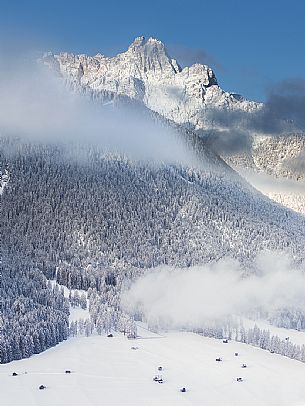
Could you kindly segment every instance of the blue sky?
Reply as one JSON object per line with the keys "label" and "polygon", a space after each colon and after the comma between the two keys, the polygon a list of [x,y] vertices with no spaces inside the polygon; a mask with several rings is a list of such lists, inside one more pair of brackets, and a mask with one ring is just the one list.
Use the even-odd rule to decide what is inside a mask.
{"label": "blue sky", "polygon": [[199,62],[205,61],[214,68],[219,82],[224,89],[238,92],[249,98],[263,101],[266,89],[274,83],[291,78],[305,78],[305,1],[301,0],[284,1],[280,0],[209,0],[190,0],[186,1],[158,0],[145,1],[131,0],[90,0],[84,1],[72,0],[26,0],[12,1],[0,0],[0,34],[2,42],[12,42],[55,51],[67,51],[92,54],[99,52],[109,55],[125,50],[134,37],[141,35],[157,37],[162,40],[182,63]]}

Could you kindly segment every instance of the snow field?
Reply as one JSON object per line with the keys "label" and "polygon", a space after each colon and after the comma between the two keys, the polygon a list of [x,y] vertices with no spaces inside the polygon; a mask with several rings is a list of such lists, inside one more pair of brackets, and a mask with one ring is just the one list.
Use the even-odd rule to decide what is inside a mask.
{"label": "snow field", "polygon": [[[52,406],[56,405],[75,406],[88,406],[100,404],[143,406],[199,405],[212,406],[237,406],[241,405],[254,406],[296,406],[305,405],[305,364],[246,345],[232,341],[226,344],[219,340],[206,338],[195,334],[173,332],[162,336],[151,333],[139,327],[140,339],[129,340],[120,335],[110,338],[98,336],[72,338],[52,349],[27,359],[0,366],[0,406]],[[157,374],[161,374],[164,380],[163,384],[153,383],[153,377]],[[40,384],[47,386],[45,390],[38,390]],[[187,393],[179,392],[182,387],[186,387]],[[216,357],[222,357],[222,362],[215,362]],[[236,377],[242,377],[245,381],[237,382]],[[241,368],[241,363],[246,363],[248,368]],[[67,369],[72,371],[71,374],[64,374]],[[16,377],[11,376],[14,371],[18,373]],[[158,371],[159,366],[163,366],[163,371]],[[132,350],[133,345],[139,349]]]}

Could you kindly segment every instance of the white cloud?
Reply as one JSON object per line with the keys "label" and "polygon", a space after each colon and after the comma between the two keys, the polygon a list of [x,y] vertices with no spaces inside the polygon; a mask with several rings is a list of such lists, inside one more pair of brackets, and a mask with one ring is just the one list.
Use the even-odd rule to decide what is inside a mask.
{"label": "white cloud", "polygon": [[53,75],[48,69],[32,63],[27,64],[18,59],[13,63],[9,61],[5,64],[0,65],[0,133],[4,135],[11,135],[20,137],[25,140],[49,142],[70,142],[74,141],[98,145],[111,152],[118,153],[123,153],[135,159],[171,162],[192,163],[196,160],[186,149],[181,139],[175,135],[174,131],[166,126],[149,119],[146,115],[135,109],[125,108],[113,108],[111,104],[104,107],[100,104],[90,102],[87,98],[71,92],[65,87],[62,79]]}
{"label": "white cloud", "polygon": [[300,269],[294,269],[288,257],[281,253],[275,252],[264,252],[257,257],[256,264],[257,272],[246,276],[237,262],[229,259],[225,259],[213,264],[183,269],[160,267],[148,271],[132,285],[130,289],[123,297],[123,303],[126,309],[132,312],[140,309],[148,320],[160,320],[173,327],[185,326],[200,327],[207,321],[220,320],[230,315],[245,315],[254,311],[258,308],[268,312],[285,307],[299,308],[305,310],[305,278]]}

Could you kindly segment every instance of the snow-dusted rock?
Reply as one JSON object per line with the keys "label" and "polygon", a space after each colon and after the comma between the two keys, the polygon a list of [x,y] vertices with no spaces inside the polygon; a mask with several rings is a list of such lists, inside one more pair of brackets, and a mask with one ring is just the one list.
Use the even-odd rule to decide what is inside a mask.
{"label": "snow-dusted rock", "polygon": [[59,72],[66,79],[74,84],[89,88],[95,91],[108,91],[120,95],[124,95],[142,102],[149,108],[178,123],[191,125],[200,128],[207,126],[204,110],[211,107],[249,111],[256,109],[260,104],[246,100],[240,96],[222,90],[219,86],[213,70],[206,65],[196,64],[182,69],[177,62],[169,56],[163,43],[157,39],[151,38],[137,37],[129,47],[127,51],[110,58],[100,54],[92,56],[63,53],[55,55],[49,53],[42,57],[43,62]]}

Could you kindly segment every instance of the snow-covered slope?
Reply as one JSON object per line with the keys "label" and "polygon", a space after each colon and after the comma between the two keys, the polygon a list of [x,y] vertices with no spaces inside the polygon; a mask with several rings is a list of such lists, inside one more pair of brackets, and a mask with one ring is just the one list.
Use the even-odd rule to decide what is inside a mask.
{"label": "snow-covered slope", "polygon": [[[100,403],[104,404],[134,406],[150,405],[169,406],[187,405],[226,406],[298,406],[305,403],[304,384],[305,364],[240,343],[232,342],[224,344],[219,340],[202,337],[191,333],[168,333],[161,337],[139,328],[142,339],[129,340],[117,334],[112,338],[95,336],[70,339],[54,348],[25,360],[17,361],[0,367],[0,382],[1,406],[52,406],[60,404],[67,406],[95,406]],[[159,384],[151,380],[157,374],[162,374],[165,383]],[[240,368],[242,363],[246,363],[248,367],[244,369]],[[222,357],[222,362],[215,362],[216,357]],[[242,377],[244,382],[237,382],[236,377]],[[45,385],[47,389],[39,390],[39,385]],[[157,370],[158,366],[164,367],[162,373]],[[184,393],[179,392],[182,387],[188,390]],[[71,374],[65,374],[65,370],[71,370]],[[19,376],[11,376],[14,371]]]}
{"label": "snow-covered slope", "polygon": [[305,178],[304,163],[302,166],[302,159],[300,155],[305,149],[305,134],[289,134],[291,135],[279,136],[254,136],[251,151],[237,155],[229,156],[225,157],[226,161],[231,164],[241,167],[255,170],[257,172],[274,176],[278,178],[287,178],[299,180]]}
{"label": "snow-covered slope", "polygon": [[254,137],[251,151],[224,157],[228,164],[230,165],[243,176],[255,187],[271,199],[291,209],[300,213],[305,214],[305,173],[304,168],[305,134],[293,134],[289,135],[276,137],[274,136]]}
{"label": "snow-covered slope", "polygon": [[206,65],[198,64],[182,69],[176,61],[169,56],[163,43],[157,39],[151,38],[137,37],[129,47],[127,51],[111,58],[99,54],[92,56],[63,53],[56,55],[49,53],[44,55],[43,62],[55,69],[58,73],[71,82],[82,87],[86,87],[98,92],[106,91],[126,96],[144,102],[147,107],[176,122],[201,128],[206,125],[206,118],[204,112],[207,107],[216,107],[248,111],[258,108],[260,104],[245,100],[241,96],[226,92],[219,87],[213,70]]}
{"label": "snow-covered slope", "polygon": [[238,165],[234,167],[244,178],[258,190],[273,200],[284,206],[291,208],[295,211],[305,215],[305,182],[303,179],[299,180],[289,179],[282,177],[277,177],[273,175],[269,175],[262,172],[258,172],[253,169],[246,168]]}

